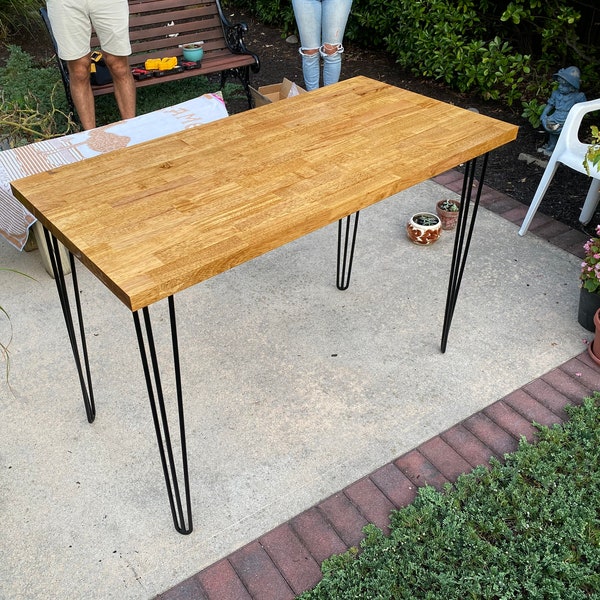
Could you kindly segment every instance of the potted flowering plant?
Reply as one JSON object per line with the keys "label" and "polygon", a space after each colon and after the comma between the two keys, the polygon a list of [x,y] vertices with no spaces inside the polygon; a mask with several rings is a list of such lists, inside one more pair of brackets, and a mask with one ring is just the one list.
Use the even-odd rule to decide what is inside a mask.
{"label": "potted flowering plant", "polygon": [[600,307],[600,224],[596,229],[596,236],[589,239],[584,245],[585,256],[581,265],[580,280],[581,284],[578,318],[578,322],[585,328],[590,331],[594,331],[595,327],[593,321],[594,315]]}

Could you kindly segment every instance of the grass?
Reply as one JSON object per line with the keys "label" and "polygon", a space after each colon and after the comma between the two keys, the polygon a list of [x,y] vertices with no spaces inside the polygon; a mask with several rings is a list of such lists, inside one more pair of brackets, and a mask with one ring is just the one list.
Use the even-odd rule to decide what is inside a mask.
{"label": "grass", "polygon": [[[217,77],[213,80],[203,76],[199,76],[173,82],[168,82],[137,89],[136,108],[138,115],[145,114],[159,109],[186,101],[204,94],[216,91],[221,89]],[[120,120],[114,96],[110,94],[96,98],[96,112],[98,125],[106,124]],[[246,101],[242,86],[234,83],[227,83],[222,90],[225,101],[229,103],[243,97],[245,103]]]}
{"label": "grass", "polygon": [[323,579],[316,587],[300,596],[300,600],[391,599],[558,599],[562,600],[600,598],[600,392],[577,407],[569,407],[570,420],[563,425],[550,428],[539,426],[538,442],[531,444],[523,439],[515,453],[507,456],[504,464],[492,459],[490,468],[479,467],[439,492],[430,487],[422,488],[411,506],[392,513],[390,532],[387,536],[374,526],[367,526],[361,547],[330,558],[322,564]]}

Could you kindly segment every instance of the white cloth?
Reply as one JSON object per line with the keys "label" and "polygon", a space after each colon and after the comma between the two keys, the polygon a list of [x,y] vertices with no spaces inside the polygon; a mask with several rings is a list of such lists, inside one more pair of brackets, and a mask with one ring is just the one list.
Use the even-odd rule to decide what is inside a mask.
{"label": "white cloth", "polygon": [[29,227],[36,221],[35,217],[13,196],[9,182],[28,176],[124,147],[133,145],[223,118],[228,116],[221,92],[204,95],[174,106],[169,107],[130,119],[94,129],[70,135],[34,143],[29,145],[0,152],[0,235],[21,251],[27,240]]}

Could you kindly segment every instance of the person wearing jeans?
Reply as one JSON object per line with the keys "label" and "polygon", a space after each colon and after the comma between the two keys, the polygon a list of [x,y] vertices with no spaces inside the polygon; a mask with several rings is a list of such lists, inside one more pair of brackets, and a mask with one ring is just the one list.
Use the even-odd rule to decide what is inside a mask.
{"label": "person wearing jeans", "polygon": [[329,85],[339,81],[341,70],[342,54],[344,50],[342,43],[346,25],[353,0],[292,0],[293,8],[299,33],[301,46],[299,52],[302,57],[303,74],[306,90],[310,91],[318,88],[320,84],[321,58],[323,59],[323,85]]}

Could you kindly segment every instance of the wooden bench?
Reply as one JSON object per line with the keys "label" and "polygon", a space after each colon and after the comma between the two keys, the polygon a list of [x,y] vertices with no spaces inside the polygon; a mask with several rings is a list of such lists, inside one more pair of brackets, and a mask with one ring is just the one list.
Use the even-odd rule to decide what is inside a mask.
{"label": "wooden bench", "polygon": [[[199,68],[136,81],[136,87],[143,87],[200,75],[221,73],[220,85],[222,89],[228,76],[233,75],[239,79],[244,88],[250,109],[253,104],[249,83],[251,70],[256,74],[260,68],[259,58],[245,46],[244,35],[248,29],[245,23],[231,23],[224,14],[219,0],[129,0],[130,21],[129,26],[132,53],[128,60],[131,67],[143,67],[147,59],[177,57],[179,63],[183,60],[181,44],[203,41],[204,55]],[[65,62],[58,58],[57,52],[57,59],[70,110],[74,114],[74,107],[70,91],[68,70]],[[113,84],[92,86],[93,94],[97,96],[114,92]],[[39,10],[50,34],[55,51],[57,47],[45,7]],[[91,43],[92,49],[99,49],[99,41],[93,32]]]}

